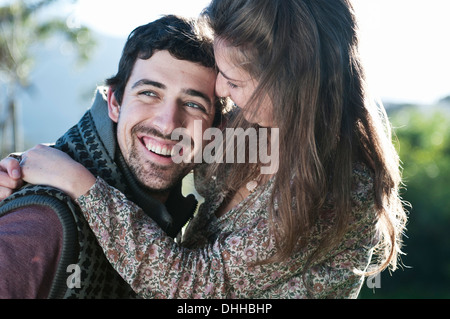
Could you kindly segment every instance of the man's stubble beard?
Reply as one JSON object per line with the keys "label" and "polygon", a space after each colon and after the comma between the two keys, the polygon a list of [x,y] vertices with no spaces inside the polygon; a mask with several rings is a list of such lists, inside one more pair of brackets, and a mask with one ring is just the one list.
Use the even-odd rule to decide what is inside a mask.
{"label": "man's stubble beard", "polygon": [[132,173],[140,184],[149,191],[155,193],[164,193],[169,192],[176,185],[194,168],[195,164],[187,163],[175,164],[168,166],[164,166],[158,165],[144,158],[136,150],[136,146],[132,145],[130,154],[126,161]]}

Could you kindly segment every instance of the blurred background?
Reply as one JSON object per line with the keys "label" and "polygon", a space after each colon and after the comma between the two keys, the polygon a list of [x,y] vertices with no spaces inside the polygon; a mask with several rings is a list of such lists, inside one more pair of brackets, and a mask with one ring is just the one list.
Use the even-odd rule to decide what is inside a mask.
{"label": "blurred background", "polygon": [[[361,53],[372,94],[384,103],[394,128],[396,145],[403,163],[405,188],[403,198],[410,203],[408,229],[406,235],[402,268],[390,274],[387,270],[379,277],[369,281],[364,285],[360,298],[450,298],[450,29],[450,0],[353,0],[360,23]],[[23,150],[42,142],[53,142],[79,120],[89,106],[96,86],[103,84],[104,79],[115,74],[123,45],[129,33],[136,27],[169,13],[196,17],[209,1],[205,0],[182,1],[178,0],[129,0],[125,1],[87,0],[0,0],[0,151],[2,158],[13,151]]]}

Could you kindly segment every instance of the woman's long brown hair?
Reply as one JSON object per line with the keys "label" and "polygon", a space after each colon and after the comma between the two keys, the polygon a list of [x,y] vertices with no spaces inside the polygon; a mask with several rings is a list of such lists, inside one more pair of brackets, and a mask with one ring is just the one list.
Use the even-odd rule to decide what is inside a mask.
{"label": "woman's long brown hair", "polygon": [[[278,249],[276,255],[268,261],[283,261],[306,244],[326,200],[332,197],[336,218],[334,226],[330,232],[324,235],[321,244],[309,258],[309,266],[336,246],[348,230],[351,210],[352,165],[358,161],[365,163],[373,171],[375,206],[377,210],[380,239],[378,247],[378,271],[390,265],[392,269],[396,269],[398,256],[401,252],[402,235],[406,222],[406,215],[399,193],[401,174],[397,152],[393,146],[390,125],[383,107],[371,101],[366,91],[364,72],[360,62],[358,50],[357,24],[351,4],[348,0],[214,0],[204,12],[214,32],[216,39],[235,49],[234,61],[260,82],[254,94],[252,105],[256,111],[259,100],[269,95],[274,107],[274,121],[279,129],[279,168],[274,180],[274,191],[272,195],[271,222]],[[227,174],[226,187],[239,189],[260,166],[249,163],[236,165]],[[227,170],[226,165],[218,165],[212,169],[215,175]]]}

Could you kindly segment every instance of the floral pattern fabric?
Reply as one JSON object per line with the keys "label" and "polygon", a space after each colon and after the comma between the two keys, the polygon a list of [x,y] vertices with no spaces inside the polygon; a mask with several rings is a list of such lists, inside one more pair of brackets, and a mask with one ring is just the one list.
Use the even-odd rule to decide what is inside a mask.
{"label": "floral pattern fabric", "polygon": [[[254,261],[263,260],[273,255],[276,250],[273,238],[269,231],[269,215],[267,209],[273,187],[270,181],[261,193],[255,192],[237,206],[218,218],[213,214],[227,195],[222,193],[208,195],[196,215],[189,224],[180,242],[175,241],[164,233],[153,220],[145,215],[139,207],[126,199],[124,195],[99,178],[86,195],[78,197],[77,201],[111,264],[139,295],[146,298],[357,298],[364,278],[354,270],[365,270],[370,262],[372,250],[377,241],[376,232],[377,217],[373,197],[373,181],[367,168],[358,164],[354,170],[354,179],[352,197],[353,204],[351,228],[338,246],[304,271],[307,255],[315,249],[322,231],[331,225],[333,212],[325,210],[307,247],[284,262],[255,265]],[[244,209],[239,209],[241,205],[246,205]]]}

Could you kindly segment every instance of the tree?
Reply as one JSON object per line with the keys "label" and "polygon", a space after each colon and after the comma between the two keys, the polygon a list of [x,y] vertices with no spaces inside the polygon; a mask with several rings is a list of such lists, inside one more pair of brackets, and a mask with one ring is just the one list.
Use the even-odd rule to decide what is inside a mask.
{"label": "tree", "polygon": [[[88,28],[84,27],[71,27],[63,17],[45,17],[42,13],[51,6],[62,1],[54,0],[13,0],[0,7],[0,90],[5,99],[0,101],[0,152],[1,158],[18,148],[17,142],[18,138],[16,109],[17,105],[17,94],[19,90],[25,90],[30,87],[29,75],[33,67],[33,51],[37,45],[55,35],[62,35],[65,41],[69,41],[77,50],[78,58],[80,62],[86,61],[95,45],[94,41]],[[72,3],[77,1],[71,0]]]}
{"label": "tree", "polygon": [[381,287],[373,291],[365,286],[362,294],[364,298],[449,298],[450,274],[450,186],[450,116],[448,108],[435,106],[421,107],[408,106],[397,110],[390,115],[398,141],[397,145],[402,163],[405,188],[403,192],[403,199],[411,204],[409,210],[409,221],[406,234],[404,250],[406,254],[402,259],[405,266],[403,270],[398,270],[391,275],[387,271],[382,274]]}

